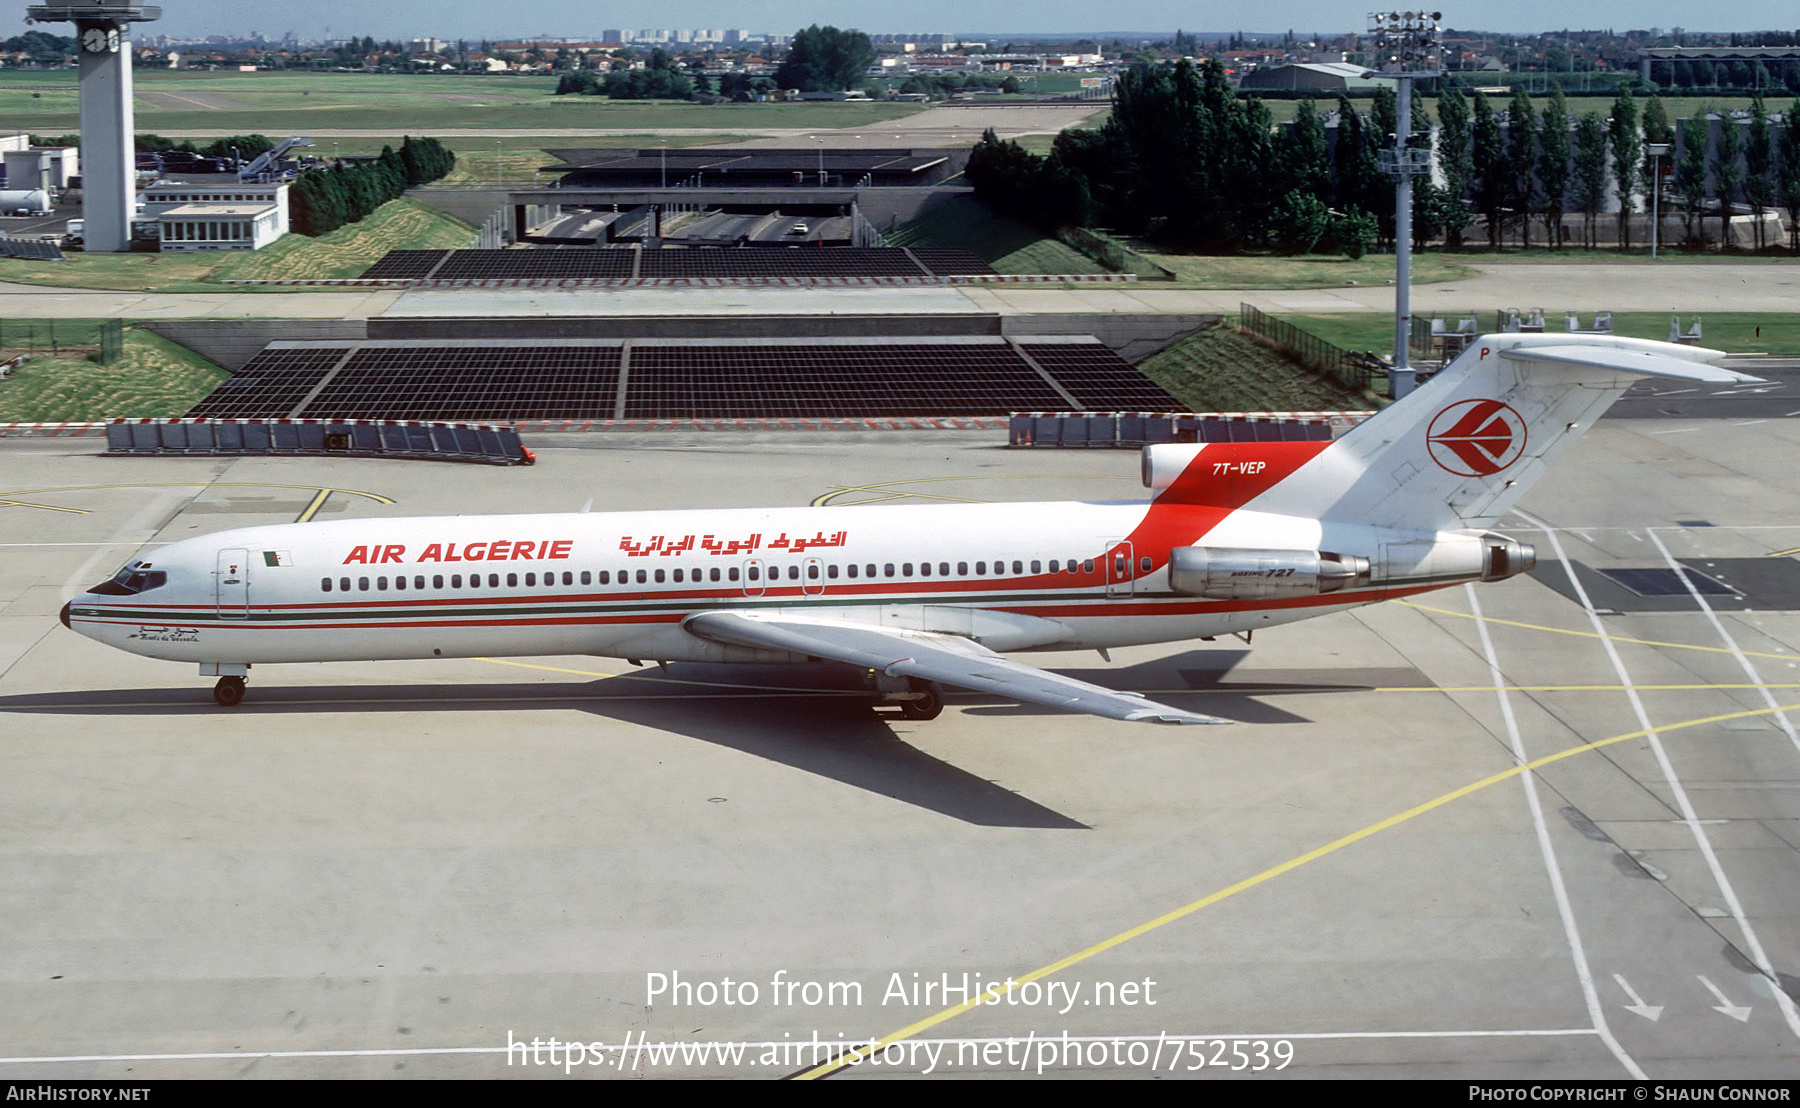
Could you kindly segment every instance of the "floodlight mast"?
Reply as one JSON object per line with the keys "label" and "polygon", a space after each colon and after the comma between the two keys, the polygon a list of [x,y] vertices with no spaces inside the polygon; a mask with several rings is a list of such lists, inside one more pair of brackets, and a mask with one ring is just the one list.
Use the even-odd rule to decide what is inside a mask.
{"label": "floodlight mast", "polygon": [[1368,20],[1374,40],[1374,72],[1396,78],[1396,128],[1393,150],[1381,152],[1382,168],[1396,179],[1396,214],[1395,218],[1396,288],[1395,350],[1389,392],[1396,400],[1413,391],[1415,375],[1409,357],[1411,324],[1410,305],[1412,178],[1430,174],[1430,148],[1410,149],[1411,85],[1415,78],[1436,78],[1442,73],[1439,40],[1441,12],[1416,11],[1369,13]]}

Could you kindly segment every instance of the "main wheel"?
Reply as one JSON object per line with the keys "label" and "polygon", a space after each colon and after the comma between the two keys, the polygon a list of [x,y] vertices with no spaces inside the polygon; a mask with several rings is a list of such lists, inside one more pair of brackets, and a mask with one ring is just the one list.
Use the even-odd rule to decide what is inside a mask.
{"label": "main wheel", "polygon": [[244,678],[229,676],[220,678],[214,687],[213,694],[216,703],[222,707],[233,707],[240,703],[244,696],[246,687]]}
{"label": "main wheel", "polygon": [[908,719],[924,721],[937,718],[941,713],[943,706],[942,689],[933,682],[918,682],[913,690],[921,695],[919,699],[906,700],[901,702],[902,715]]}

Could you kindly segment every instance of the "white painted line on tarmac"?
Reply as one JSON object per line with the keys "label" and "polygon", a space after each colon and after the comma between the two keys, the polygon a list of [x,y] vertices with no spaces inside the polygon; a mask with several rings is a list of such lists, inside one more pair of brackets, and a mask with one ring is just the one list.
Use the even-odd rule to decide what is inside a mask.
{"label": "white painted line on tarmac", "polygon": [[[1792,1032],[1800,1036],[1800,1012],[1785,991],[1723,868],[1686,791],[1675,772],[1657,732],[1649,720],[1648,714],[1617,649],[1610,639],[1602,637],[1601,642],[1619,678],[1652,751],[1670,789],[1684,823],[1688,826],[1733,920],[1737,923],[1751,961],[1772,986],[1771,990]],[[1534,520],[1552,544],[1570,582],[1597,633],[1604,631],[1604,627],[1563,548],[1556,530],[1540,520]]]}
{"label": "white painted line on tarmac", "polygon": [[[1593,1028],[1529,1029],[1324,1032],[1167,1032],[1160,1035],[1115,1035],[1067,1036],[1067,1042],[1155,1042],[1284,1039],[1298,1041],[1577,1037],[1597,1034]],[[275,1059],[397,1057],[420,1057],[442,1055],[506,1055],[510,1049],[505,1046],[426,1048],[202,1052],[0,1057],[0,1065]],[[975,1038],[918,1039],[909,1041],[946,1046],[1023,1043],[1025,1035]],[[741,1043],[746,1050],[811,1048],[810,1042],[791,1040]],[[859,1045],[867,1040],[845,1040],[847,1046]],[[1063,1035],[1039,1041],[1063,1042]],[[821,1045],[837,1045],[823,1040]]]}
{"label": "white painted line on tarmac", "polygon": [[[1741,649],[1704,596],[1698,591],[1689,573],[1672,555],[1655,531],[1651,530],[1647,534],[1667,563],[1683,583],[1689,594],[1708,618],[1721,640],[1736,658],[1752,683],[1761,684],[1758,672],[1745,652]],[[1777,710],[1772,716],[1798,752],[1800,752],[1800,734],[1785,712]],[[1766,688],[1762,692],[1767,707],[1778,707]]]}
{"label": "white painted line on tarmac", "polygon": [[[1643,1080],[1647,1076],[1612,1033],[1606,1019],[1543,813],[1538,791],[1536,774],[1527,771],[1520,774],[1520,780],[1531,814],[1535,832],[1589,1016],[1602,1041],[1634,1079]],[[1515,760],[1522,766],[1530,762],[1510,701],[1495,649],[1474,588],[1466,583],[1464,587],[1473,614]]]}

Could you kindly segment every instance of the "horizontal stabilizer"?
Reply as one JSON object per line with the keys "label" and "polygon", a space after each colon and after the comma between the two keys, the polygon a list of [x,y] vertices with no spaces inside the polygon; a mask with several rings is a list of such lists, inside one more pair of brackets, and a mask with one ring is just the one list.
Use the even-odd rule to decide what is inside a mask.
{"label": "horizontal stabilizer", "polygon": [[711,611],[689,616],[682,625],[693,634],[718,642],[785,651],[873,669],[894,677],[912,677],[1027,702],[1119,720],[1190,724],[1226,723],[1230,721],[1168,707],[1135,693],[1107,689],[1008,659],[970,640],[951,635],[904,630],[818,616],[801,617],[747,612]]}
{"label": "horizontal stabilizer", "polygon": [[[1567,345],[1531,346],[1522,345],[1500,351],[1500,356],[1507,360],[1529,362],[1535,361],[1578,366],[1592,366],[1642,375],[1717,384],[1760,383],[1762,379],[1697,360],[1670,356],[1660,352],[1587,345]],[[1724,352],[1687,348],[1694,354],[1709,356],[1708,360],[1724,357]]]}

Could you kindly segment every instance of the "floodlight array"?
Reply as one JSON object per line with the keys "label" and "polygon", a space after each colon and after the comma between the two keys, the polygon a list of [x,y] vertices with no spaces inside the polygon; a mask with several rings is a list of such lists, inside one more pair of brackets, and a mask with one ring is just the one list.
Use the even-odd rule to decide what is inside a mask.
{"label": "floodlight array", "polygon": [[1372,37],[1377,69],[1407,71],[1435,71],[1440,65],[1439,50],[1442,12],[1409,11],[1395,12],[1375,12],[1368,15]]}

